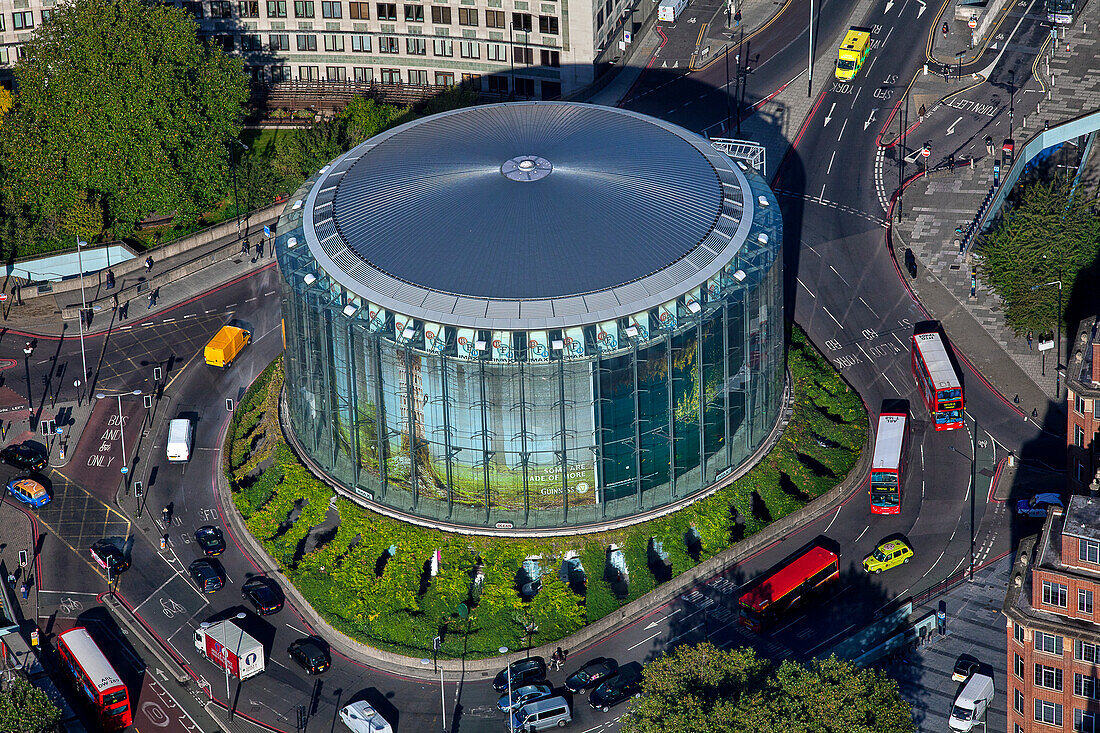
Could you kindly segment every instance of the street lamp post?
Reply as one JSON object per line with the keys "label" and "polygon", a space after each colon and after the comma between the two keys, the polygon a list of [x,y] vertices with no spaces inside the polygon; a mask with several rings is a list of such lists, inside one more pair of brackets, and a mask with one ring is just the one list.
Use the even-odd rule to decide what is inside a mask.
{"label": "street lamp post", "polygon": [[[122,451],[123,465],[120,472],[125,476],[128,472],[127,461],[127,454],[125,448],[124,423],[121,401],[122,393],[115,395],[118,402],[118,409],[120,433],[120,443]],[[131,394],[138,396],[142,394],[141,389],[134,389]],[[103,399],[107,396],[103,393],[98,393],[95,395],[97,399]]]}
{"label": "street lamp post", "polygon": [[[506,665],[507,687],[508,713],[509,729],[510,733],[514,733],[514,717],[512,707],[512,686],[511,679],[510,664]],[[508,647],[502,646],[498,650],[499,654],[506,655],[509,651]]]}
{"label": "street lamp post", "polygon": [[[1033,292],[1045,286],[1057,285],[1058,289],[1056,348],[1056,397],[1060,397],[1061,357],[1061,341],[1062,319],[1062,295],[1063,283],[1061,279],[1061,271],[1059,268],[1059,279],[1030,287]],[[1042,257],[1046,260],[1046,254]]]}
{"label": "street lamp post", "polygon": [[[82,379],[86,381],[88,377],[83,327],[87,308],[83,278],[84,271],[82,264],[82,248],[88,244],[78,238],[77,242],[78,264],[80,271],[80,281],[82,305],[79,321],[79,333],[81,349],[82,363]],[[79,394],[78,396],[78,405],[79,403]]]}

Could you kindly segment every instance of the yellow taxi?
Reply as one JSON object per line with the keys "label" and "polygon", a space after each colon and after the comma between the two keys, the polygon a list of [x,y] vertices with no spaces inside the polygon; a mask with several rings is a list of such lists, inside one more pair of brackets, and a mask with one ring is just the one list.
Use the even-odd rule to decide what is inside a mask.
{"label": "yellow taxi", "polygon": [[910,546],[901,540],[891,540],[881,543],[863,562],[864,571],[878,573],[908,562],[913,557],[914,552]]}

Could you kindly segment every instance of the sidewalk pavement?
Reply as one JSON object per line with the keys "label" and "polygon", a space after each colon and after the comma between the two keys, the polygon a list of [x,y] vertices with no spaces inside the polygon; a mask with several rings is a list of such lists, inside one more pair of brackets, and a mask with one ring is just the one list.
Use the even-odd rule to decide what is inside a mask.
{"label": "sidewalk pavement", "polygon": [[[10,496],[5,496],[0,503],[0,582],[7,584],[8,574],[15,575],[14,588],[9,588],[0,606],[0,616],[22,627],[29,643],[29,633],[37,621],[39,573],[40,567],[36,553],[36,531],[34,518],[29,512],[16,505]],[[28,562],[24,568],[19,565],[20,551],[25,551]],[[28,589],[28,597],[24,599],[20,590],[25,582]],[[13,602],[13,607],[8,609],[9,602]]]}
{"label": "sidewalk pavement", "polygon": [[[938,318],[976,367],[1005,397],[1017,403],[1026,416],[1037,414],[1041,422],[1054,400],[1054,409],[1044,427],[1060,434],[1064,429],[1064,406],[1056,394],[1057,357],[1051,350],[1045,357],[1021,335],[1014,334],[1004,323],[1002,301],[977,278],[974,298],[970,296],[972,259],[959,252],[957,226],[964,231],[972,224],[992,181],[992,161],[979,138],[960,142],[961,147],[953,151],[957,159],[975,157],[975,166],[957,166],[953,172],[941,169],[913,182],[903,195],[903,219],[893,229],[895,255],[900,265],[908,248],[915,255],[918,277],[907,279],[916,296],[934,318]],[[1024,140],[1039,130],[1042,123],[1056,124],[1100,106],[1100,42],[1086,31],[1100,27],[1100,3],[1087,4],[1078,23],[1057,41],[1058,53],[1050,58],[1052,42],[1048,41],[1034,66],[1043,92],[1039,116],[1031,106],[1034,95],[1017,92],[1015,138]],[[948,105],[959,90],[931,74],[917,78],[909,114],[924,99],[952,89],[944,100]],[[1056,76],[1057,90],[1051,94],[1049,77],[1045,77],[1048,60],[1051,73]],[[997,145],[1008,135],[1006,130],[990,131]],[[931,115],[941,103],[927,104]],[[920,139],[919,126],[909,139]]]}

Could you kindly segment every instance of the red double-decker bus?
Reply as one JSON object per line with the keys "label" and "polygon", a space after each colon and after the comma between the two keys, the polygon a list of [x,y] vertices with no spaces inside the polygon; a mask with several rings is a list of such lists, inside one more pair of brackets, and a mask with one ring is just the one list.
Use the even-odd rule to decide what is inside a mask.
{"label": "red double-decker bus", "polygon": [[938,333],[919,333],[912,336],[912,370],[924,401],[930,413],[935,430],[949,430],[963,428],[963,420],[964,402],[961,381],[951,362],[942,338]]}
{"label": "red double-decker bus", "polygon": [[873,514],[900,514],[902,485],[908,446],[908,424],[907,415],[900,413],[884,413],[879,416],[869,482],[870,509]]}
{"label": "red double-decker bus", "polygon": [[756,632],[761,632],[808,595],[839,576],[839,557],[826,548],[815,546],[754,584],[752,588],[739,598],[740,624]]}
{"label": "red double-decker bus", "polygon": [[77,686],[97,713],[102,729],[110,731],[122,730],[132,724],[132,713],[126,687],[85,628],[77,627],[59,634],[57,646],[59,655]]}

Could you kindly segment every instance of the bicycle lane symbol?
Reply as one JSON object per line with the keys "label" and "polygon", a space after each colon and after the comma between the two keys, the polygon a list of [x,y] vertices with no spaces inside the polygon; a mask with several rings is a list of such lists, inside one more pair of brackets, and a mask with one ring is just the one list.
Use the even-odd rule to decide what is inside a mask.
{"label": "bicycle lane symbol", "polygon": [[172,599],[162,597],[159,600],[163,612],[166,617],[170,619],[177,615],[177,614],[185,612],[185,608]]}
{"label": "bicycle lane symbol", "polygon": [[64,597],[59,604],[58,609],[65,614],[71,614],[77,611],[81,611],[83,607],[82,603],[70,597]]}

